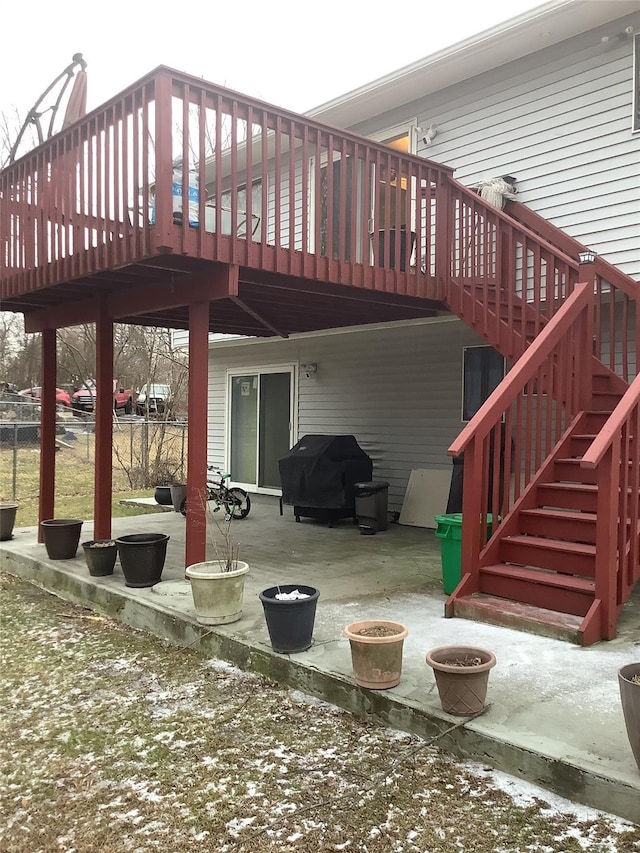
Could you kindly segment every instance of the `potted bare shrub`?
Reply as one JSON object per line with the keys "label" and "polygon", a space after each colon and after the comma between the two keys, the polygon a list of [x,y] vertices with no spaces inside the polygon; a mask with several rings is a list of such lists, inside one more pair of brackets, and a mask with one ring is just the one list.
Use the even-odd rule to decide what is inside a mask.
{"label": "potted bare shrub", "polygon": [[245,577],[248,571],[248,563],[239,560],[239,545],[233,540],[231,526],[232,518],[226,518],[221,521],[210,511],[205,491],[202,497],[210,548],[215,555],[214,559],[194,564],[186,568],[185,575],[190,582],[193,599],[198,621],[202,624],[211,625],[229,624],[241,619]]}

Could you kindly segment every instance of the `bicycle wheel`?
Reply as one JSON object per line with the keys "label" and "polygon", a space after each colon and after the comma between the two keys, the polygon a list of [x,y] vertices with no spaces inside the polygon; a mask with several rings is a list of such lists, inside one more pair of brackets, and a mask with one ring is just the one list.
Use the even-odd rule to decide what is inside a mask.
{"label": "bicycle wheel", "polygon": [[249,513],[251,506],[250,499],[246,491],[237,487],[235,487],[227,490],[223,500],[227,515],[231,518],[240,520],[246,518]]}

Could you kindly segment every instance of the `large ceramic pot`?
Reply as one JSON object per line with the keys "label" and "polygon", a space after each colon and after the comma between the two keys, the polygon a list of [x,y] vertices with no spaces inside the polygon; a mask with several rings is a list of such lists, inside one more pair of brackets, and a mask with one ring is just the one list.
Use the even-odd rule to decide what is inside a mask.
{"label": "large ceramic pot", "polygon": [[[258,594],[263,606],[264,614],[271,643],[273,650],[280,653],[296,653],[305,651],[311,646],[317,602],[320,592],[315,588],[303,585],[287,584],[269,588]],[[281,594],[292,596],[296,590],[307,596],[303,598],[277,598]]]}
{"label": "large ceramic pot", "polygon": [[77,552],[83,521],[78,519],[50,519],[41,521],[41,528],[45,545],[49,559],[56,560],[75,558]]}
{"label": "large ceramic pot", "polygon": [[10,540],[12,538],[18,504],[4,503],[0,505],[0,541]]}
{"label": "large ceramic pot", "polygon": [[153,586],[160,581],[165,561],[167,545],[170,537],[166,534],[152,533],[142,533],[122,536],[115,539],[125,580],[125,586],[135,588],[141,588]]}
{"label": "large ceramic pot", "polygon": [[82,546],[90,575],[96,577],[101,577],[113,574],[117,553],[117,546],[115,540],[101,539],[103,540],[92,540],[82,543]]}
{"label": "large ceramic pot", "polygon": [[352,663],[356,683],[360,686],[371,689],[387,689],[397,686],[401,677],[404,639],[408,636],[408,630],[402,623],[386,620],[364,620],[352,623],[345,628],[345,633],[350,643]]}
{"label": "large ceramic pot", "polygon": [[618,678],[622,707],[626,729],[630,744],[638,769],[640,769],[640,662],[624,665],[618,672]]}
{"label": "large ceramic pot", "polygon": [[231,623],[241,619],[245,576],[248,571],[248,563],[236,560],[236,568],[231,571],[221,571],[222,561],[215,560],[194,564],[186,568],[185,575],[190,581],[192,594],[198,622],[207,625],[217,625]]}
{"label": "large ceramic pot", "polygon": [[443,710],[449,714],[461,716],[472,716],[479,713],[484,709],[488,685],[489,672],[496,662],[495,655],[490,651],[472,646],[445,646],[434,649],[427,653],[426,662],[433,670],[440,699]]}

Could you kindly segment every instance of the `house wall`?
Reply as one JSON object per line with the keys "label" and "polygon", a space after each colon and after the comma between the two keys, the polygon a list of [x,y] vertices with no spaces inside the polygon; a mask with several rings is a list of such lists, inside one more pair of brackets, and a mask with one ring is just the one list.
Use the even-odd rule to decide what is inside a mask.
{"label": "house wall", "polygon": [[462,347],[472,345],[483,345],[483,341],[457,319],[447,318],[436,322],[409,323],[351,331],[299,336],[290,340],[264,341],[214,347],[210,350],[208,455],[210,463],[225,467],[225,421],[226,371],[233,368],[251,369],[282,363],[316,363],[319,370],[308,379],[298,377],[298,438],[309,433],[354,434],[362,447],[373,458],[374,478],[389,481],[389,508],[400,511],[410,472],[414,468],[450,468],[451,462],[445,451],[461,428],[462,372]]}
{"label": "house wall", "polygon": [[[640,133],[632,133],[632,38],[617,35],[630,23],[627,17],[618,25],[616,21],[406,105],[353,128],[366,136],[417,115],[419,126],[437,125],[437,137],[428,147],[420,141],[419,154],[456,168],[455,177],[469,186],[483,179],[509,174],[517,177],[518,199],[633,277],[640,278]],[[640,27],[640,9],[634,25]]]}

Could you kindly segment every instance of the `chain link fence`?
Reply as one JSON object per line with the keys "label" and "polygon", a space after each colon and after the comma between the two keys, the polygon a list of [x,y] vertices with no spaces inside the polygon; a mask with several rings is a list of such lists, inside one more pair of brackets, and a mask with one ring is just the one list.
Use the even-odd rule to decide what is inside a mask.
{"label": "chain link fence", "polygon": [[[114,418],[112,451],[113,471],[113,491],[130,491],[150,489],[156,486],[184,482],[186,477],[187,423],[182,421],[146,420],[134,417]],[[30,403],[30,409],[18,404],[12,406],[12,417],[0,417],[0,500],[18,500],[36,497],[39,490],[39,463],[40,417],[39,408]],[[94,489],[95,433],[95,422],[64,412],[59,415],[56,432],[56,492],[62,494],[92,494]]]}

